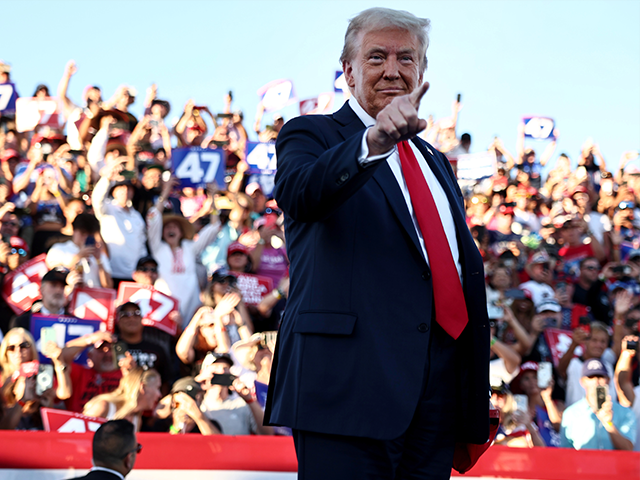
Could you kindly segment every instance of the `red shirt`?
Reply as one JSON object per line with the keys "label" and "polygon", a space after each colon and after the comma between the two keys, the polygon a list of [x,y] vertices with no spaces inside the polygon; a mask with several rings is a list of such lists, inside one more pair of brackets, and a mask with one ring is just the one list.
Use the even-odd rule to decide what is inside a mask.
{"label": "red shirt", "polygon": [[112,392],[118,387],[122,374],[119,369],[109,372],[99,373],[93,369],[86,368],[76,364],[72,363],[70,372],[73,392],[71,397],[65,401],[67,409],[75,412],[82,413],[85,404],[90,400],[99,394]]}

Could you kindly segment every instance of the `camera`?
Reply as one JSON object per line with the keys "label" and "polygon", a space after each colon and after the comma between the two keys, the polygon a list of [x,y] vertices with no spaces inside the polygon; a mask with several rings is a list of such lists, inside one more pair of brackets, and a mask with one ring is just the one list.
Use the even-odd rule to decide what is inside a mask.
{"label": "camera", "polygon": [[636,340],[628,340],[626,344],[626,349],[629,350],[635,350],[637,353],[638,349],[638,341]]}

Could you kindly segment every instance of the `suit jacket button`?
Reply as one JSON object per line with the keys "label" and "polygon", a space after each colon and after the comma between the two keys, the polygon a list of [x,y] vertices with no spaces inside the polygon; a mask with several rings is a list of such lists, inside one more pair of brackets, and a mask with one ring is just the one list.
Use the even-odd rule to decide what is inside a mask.
{"label": "suit jacket button", "polygon": [[418,331],[422,333],[426,333],[429,329],[428,325],[424,323],[423,323],[418,326]]}
{"label": "suit jacket button", "polygon": [[339,178],[338,183],[337,181],[338,185],[340,185],[344,183],[348,180],[350,175],[349,174],[348,172],[344,172]]}
{"label": "suit jacket button", "polygon": [[422,279],[424,280],[428,280],[431,276],[430,272],[428,271],[426,271],[422,273]]}

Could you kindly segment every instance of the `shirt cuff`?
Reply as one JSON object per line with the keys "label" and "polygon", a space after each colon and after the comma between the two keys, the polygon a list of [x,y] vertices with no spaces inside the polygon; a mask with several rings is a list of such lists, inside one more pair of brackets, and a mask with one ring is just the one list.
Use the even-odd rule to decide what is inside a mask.
{"label": "shirt cuff", "polygon": [[369,153],[368,145],[366,139],[366,137],[368,130],[373,127],[368,127],[364,132],[362,139],[360,153],[357,160],[360,165],[364,168],[375,164],[389,157],[395,150],[396,146],[384,153],[376,156],[368,157]]}

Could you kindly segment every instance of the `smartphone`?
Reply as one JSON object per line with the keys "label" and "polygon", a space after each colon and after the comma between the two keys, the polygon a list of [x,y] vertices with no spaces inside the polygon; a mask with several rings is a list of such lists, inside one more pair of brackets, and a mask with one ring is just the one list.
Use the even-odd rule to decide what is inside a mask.
{"label": "smartphone", "polygon": [[171,172],[168,170],[163,172],[161,177],[162,179],[162,181],[167,182],[170,180],[171,176]]}
{"label": "smartphone", "polygon": [[591,320],[589,316],[581,316],[579,319],[579,325],[584,326],[590,326],[591,322]]}
{"label": "smartphone", "polygon": [[42,350],[49,342],[53,342],[57,344],[57,340],[56,329],[52,327],[43,327],[40,331],[41,346]]}
{"label": "smartphone", "polygon": [[128,352],[128,347],[126,343],[122,341],[120,341],[115,344],[114,349],[115,359],[116,357],[116,362],[118,362],[126,357],[126,353]]}
{"label": "smartphone", "polygon": [[550,384],[552,377],[552,364],[549,362],[540,362],[537,373],[538,387],[541,389],[546,389]]}
{"label": "smartphone", "polygon": [[85,242],[85,246],[87,246],[92,247],[96,245],[96,242],[95,237],[91,236],[88,236]]}
{"label": "smartphone", "polygon": [[514,397],[516,405],[516,410],[523,412],[527,412],[528,410],[528,397],[525,395],[519,394],[514,395]]}
{"label": "smartphone", "polygon": [[628,342],[627,340],[626,349],[629,350],[633,350],[638,351],[638,341],[636,340],[629,340]]}
{"label": "smartphone", "polygon": [[39,366],[38,373],[36,379],[36,395],[42,395],[43,392],[53,387],[54,381],[54,372],[53,365],[49,364],[40,364]]}
{"label": "smartphone", "polygon": [[602,406],[606,401],[608,394],[608,386],[606,385],[600,385],[596,387],[596,394],[597,410],[601,410]]}
{"label": "smartphone", "polygon": [[461,99],[461,95],[459,92],[457,95],[457,102],[460,103]]}
{"label": "smartphone", "polygon": [[233,117],[233,114],[229,113],[219,113],[215,116],[219,119],[228,119]]}
{"label": "smartphone", "polygon": [[234,380],[238,377],[232,374],[228,374],[213,374],[211,381],[211,385],[219,385],[228,387],[232,385]]}
{"label": "smartphone", "polygon": [[527,298],[526,297],[525,293],[523,290],[515,288],[516,289],[510,289],[506,290],[504,294],[506,298],[519,299],[519,300]]}

